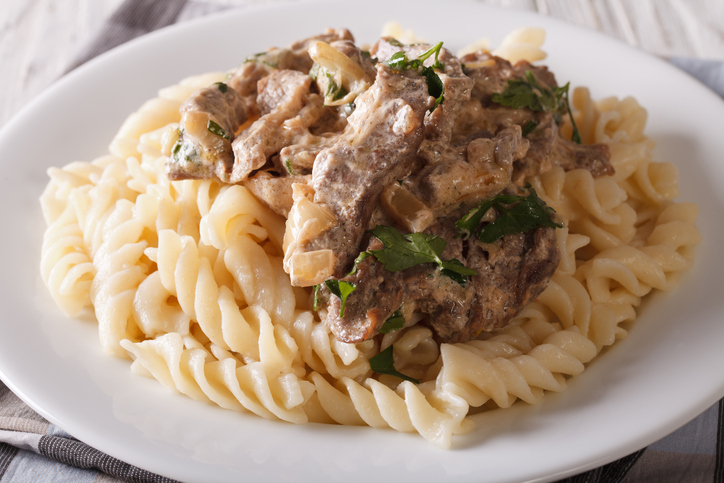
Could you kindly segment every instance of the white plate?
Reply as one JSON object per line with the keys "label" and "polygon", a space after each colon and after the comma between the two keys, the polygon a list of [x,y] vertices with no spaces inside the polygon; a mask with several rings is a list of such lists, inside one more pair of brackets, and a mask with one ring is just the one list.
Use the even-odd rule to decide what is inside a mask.
{"label": "white plate", "polygon": [[[608,38],[543,17],[468,3],[391,2],[368,0],[352,3],[331,2],[279,4],[271,8],[240,10],[169,28],[123,46],[66,76],[40,96],[0,132],[0,203],[3,207],[0,343],[0,373],[4,382],[46,418],[92,446],[137,466],[184,481],[420,481],[513,481],[555,479],[601,465],[639,449],[678,428],[724,395],[724,298],[721,293],[724,256],[721,251],[724,165],[724,105],[718,97],[672,66]],[[326,26],[348,26],[361,42],[372,42],[387,19],[397,19],[431,41],[443,40],[454,50],[484,35],[496,45],[508,31],[523,25],[547,28],[547,62],[560,80],[590,86],[594,97],[634,95],[650,112],[649,134],[658,142],[658,159],[677,163],[681,176],[682,199],[697,202],[702,208],[699,226],[705,239],[698,249],[696,265],[671,294],[655,294],[645,305],[629,336],[597,359],[561,394],[549,394],[539,406],[520,406],[475,417],[477,430],[456,440],[451,451],[435,449],[418,436],[378,430],[317,425],[295,426],[217,409],[165,391],[157,382],[130,374],[128,362],[107,357],[100,350],[95,322],[67,319],[55,308],[39,277],[39,253],[44,225],[37,200],[47,180],[45,168],[100,156],[124,118],[159,89],[191,74],[231,68],[248,54],[318,32]]]}

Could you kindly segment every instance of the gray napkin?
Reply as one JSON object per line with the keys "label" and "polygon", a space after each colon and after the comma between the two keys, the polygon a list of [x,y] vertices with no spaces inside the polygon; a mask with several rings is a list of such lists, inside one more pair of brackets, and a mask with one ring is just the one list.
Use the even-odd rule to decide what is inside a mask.
{"label": "gray napkin", "polygon": [[[127,481],[132,482],[172,482],[173,480],[142,470],[103,453],[79,441],[47,421],[32,410],[0,382],[0,483],[23,482],[29,481],[70,483]],[[724,399],[684,427],[650,446],[609,464],[561,481],[571,483],[619,482],[624,483],[655,482],[724,482]],[[168,25],[229,8],[229,6],[182,0],[126,0],[105,24],[95,40],[80,52],[68,70],[73,69],[96,56],[131,39]],[[724,97],[724,62],[675,57],[671,62],[689,73]]]}

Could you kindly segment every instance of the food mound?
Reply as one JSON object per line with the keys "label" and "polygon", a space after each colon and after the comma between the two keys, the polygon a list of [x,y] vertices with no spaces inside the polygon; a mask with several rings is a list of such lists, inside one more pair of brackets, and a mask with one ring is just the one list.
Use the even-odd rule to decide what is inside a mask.
{"label": "food mound", "polygon": [[670,201],[678,194],[676,167],[651,160],[652,142],[643,135],[646,113],[632,98],[592,102],[584,88],[571,93],[547,68],[518,58],[515,40],[541,45],[543,32],[524,28],[506,39],[509,60],[483,49],[456,57],[440,43],[404,43],[385,35],[367,50],[356,45],[349,30],[328,30],[323,34],[250,56],[235,71],[192,78],[166,89],[130,117],[110,146],[111,156],[48,171],[52,179],[41,200],[47,225],[40,270],[55,300],[70,315],[92,305],[99,323],[101,342],[107,353],[134,359],[132,369],[199,400],[286,421],[361,424],[418,432],[437,445],[449,447],[451,435],[470,430],[469,408],[508,407],[518,399],[534,404],[546,390],[557,391],[604,347],[627,334],[621,323],[633,321],[642,297],[655,288],[668,290],[692,263],[697,206]]}
{"label": "food mound", "polygon": [[523,61],[515,65],[483,51],[457,58],[439,44],[403,44],[391,37],[382,37],[368,52],[356,47],[350,33],[342,29],[259,54],[230,75],[227,81],[197,91],[180,107],[183,116],[166,166],[171,179],[215,178],[248,187],[268,208],[289,219],[284,244],[284,266],[294,286],[315,286],[316,305],[324,304],[324,319],[340,342],[356,343],[375,337],[391,317],[404,326],[414,320],[429,325],[442,342],[465,342],[482,332],[502,327],[544,290],[560,259],[554,231],[559,227],[533,189],[523,197],[525,177],[544,174],[554,167],[589,170],[595,176],[614,174],[606,144],[580,145],[560,135],[559,125],[567,112],[567,87],[560,89],[552,72]]}

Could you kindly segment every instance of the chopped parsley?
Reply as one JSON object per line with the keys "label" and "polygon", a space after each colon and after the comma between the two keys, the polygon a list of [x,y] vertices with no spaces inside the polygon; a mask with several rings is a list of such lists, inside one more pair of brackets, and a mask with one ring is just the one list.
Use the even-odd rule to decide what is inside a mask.
{"label": "chopped parsley", "polygon": [[285,166],[288,173],[289,174],[293,176],[295,175],[294,169],[293,168],[291,164],[291,159],[289,158],[288,157],[285,161]]}
{"label": "chopped parsley", "polygon": [[[545,204],[543,200],[539,198],[533,188],[528,187],[530,192],[529,196],[506,195],[499,195],[481,202],[460,220],[455,225],[462,237],[466,239],[475,234],[482,243],[492,243],[509,234],[522,233],[534,228],[544,227],[563,228],[561,224],[555,222],[551,216],[556,212]],[[492,222],[481,226],[481,221],[490,208],[495,208],[499,213],[497,218]],[[505,205],[513,205],[510,209]]]}
{"label": "chopped parsley", "polygon": [[385,334],[398,330],[404,327],[406,322],[404,317],[399,307],[395,312],[390,315],[380,328],[378,332]]}
{"label": "chopped parsley", "polygon": [[522,136],[526,136],[535,130],[539,123],[533,120],[531,120],[523,127],[522,132]]}
{"label": "chopped parsley", "polygon": [[401,234],[397,229],[387,226],[379,225],[370,231],[383,243],[385,248],[380,250],[369,250],[389,271],[400,271],[418,265],[426,263],[435,263],[444,275],[448,276],[460,284],[464,284],[467,280],[467,276],[477,275],[477,271],[466,267],[457,259],[443,260],[441,255],[447,245],[445,240],[430,234],[419,233]]}
{"label": "chopped parsley", "polygon": [[217,86],[218,90],[225,94],[228,90],[228,85],[222,82],[215,82],[217,83],[212,84]]}
{"label": "chopped parsley", "polygon": [[341,99],[345,97],[349,93],[346,88],[342,85],[337,84],[332,76],[329,72],[325,72],[328,80],[327,88],[325,94],[325,99],[331,99],[332,101],[336,101]]}
{"label": "chopped parsley", "polygon": [[385,374],[395,376],[408,381],[418,384],[422,381],[416,379],[401,373],[395,369],[394,364],[393,351],[393,347],[391,344],[389,347],[378,354],[369,359],[370,366],[373,371],[380,374]]}
{"label": "chopped parsley", "polygon": [[321,286],[321,285],[318,284],[313,286],[313,309],[314,311],[318,311],[319,305],[319,294]]}
{"label": "chopped parsley", "polygon": [[346,301],[348,296],[356,289],[356,285],[354,283],[336,280],[328,280],[324,282],[331,292],[339,298],[340,298],[341,302],[339,317],[343,317],[344,315]]}
{"label": "chopped parsley", "polygon": [[212,120],[209,120],[207,126],[207,130],[213,134],[227,140],[231,139],[229,135],[219,124]]}
{"label": "chopped parsley", "polygon": [[569,83],[561,87],[549,88],[538,81],[531,70],[527,70],[522,78],[508,80],[508,85],[502,93],[494,94],[492,98],[493,102],[516,109],[527,108],[537,112],[551,112],[557,124],[561,123],[563,114],[568,113],[572,124],[573,130],[571,140],[581,145],[581,138],[570,108],[569,97]]}

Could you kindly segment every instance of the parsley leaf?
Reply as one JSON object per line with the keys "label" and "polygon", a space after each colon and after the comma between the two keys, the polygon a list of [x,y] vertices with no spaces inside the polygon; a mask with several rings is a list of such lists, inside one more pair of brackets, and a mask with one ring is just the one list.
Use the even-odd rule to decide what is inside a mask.
{"label": "parsley leaf", "polygon": [[508,80],[508,85],[502,93],[494,94],[492,98],[493,102],[516,109],[527,108],[537,112],[551,112],[557,124],[561,123],[563,113],[568,112],[573,128],[572,141],[581,144],[581,137],[571,111],[568,92],[570,83],[560,87],[549,88],[538,81],[531,70],[524,73],[524,78],[512,79]]}
{"label": "parsley leaf", "polygon": [[343,317],[344,315],[346,301],[348,296],[356,289],[356,285],[354,283],[336,280],[328,280],[324,282],[331,292],[335,295],[341,299],[341,304],[339,317]]}
{"label": "parsley leaf", "polygon": [[359,254],[355,260],[352,268],[348,275],[354,275],[356,272],[361,261],[368,257],[372,255],[370,252],[364,251]]}
{"label": "parsley leaf", "polygon": [[385,334],[398,330],[404,327],[406,322],[404,317],[399,307],[395,312],[390,315],[380,328],[378,332]]}
{"label": "parsley leaf", "polygon": [[313,309],[314,311],[318,311],[319,305],[320,299],[319,301],[319,296],[321,285],[317,284],[318,285],[313,285]]}
{"label": "parsley leaf", "polygon": [[522,136],[526,136],[535,130],[539,123],[533,120],[530,120],[524,127],[522,130]]}
{"label": "parsley leaf", "polygon": [[477,275],[477,271],[466,267],[456,259],[443,261],[441,255],[447,245],[445,240],[430,234],[414,233],[403,235],[393,227],[378,225],[371,231],[383,244],[385,248],[381,250],[370,250],[371,254],[375,256],[389,271],[400,271],[423,263],[436,263],[444,275],[450,276],[456,281],[464,283],[468,275]]}
{"label": "parsley leaf", "polygon": [[336,101],[343,98],[349,93],[345,87],[337,84],[331,74],[325,71],[328,82],[327,88],[325,94],[325,98],[331,98],[332,101]]}
{"label": "parsley leaf", "polygon": [[370,366],[373,371],[382,374],[392,375],[419,385],[421,381],[401,373],[394,368],[393,347],[391,344],[389,347],[378,354],[369,359]]}
{"label": "parsley leaf", "polygon": [[227,140],[231,139],[226,132],[219,124],[212,120],[209,120],[207,126],[207,130],[213,134]]}
{"label": "parsley leaf", "polygon": [[227,93],[228,89],[228,85],[222,82],[217,82],[212,85],[216,85],[219,91],[220,91],[223,93]]}
{"label": "parsley leaf", "polygon": [[[545,227],[562,228],[562,225],[553,221],[552,216],[555,211],[546,205],[544,201],[538,197],[534,189],[529,187],[530,194],[526,196],[508,195],[500,195],[483,201],[460,220],[456,223],[456,227],[461,235],[466,239],[475,234],[482,243],[492,243],[509,234],[522,233],[534,228]],[[481,227],[480,222],[484,216],[491,208],[495,208],[499,213],[498,217],[492,222]],[[514,205],[508,208],[504,205]]]}
{"label": "parsley leaf", "polygon": [[288,158],[285,161],[285,166],[287,170],[288,173],[293,176],[295,175],[295,172],[291,164],[291,160],[292,159]]}
{"label": "parsley leaf", "polygon": [[[439,42],[421,54],[415,59],[407,59],[405,52],[401,51],[395,53],[384,63],[393,70],[413,70],[425,78],[428,85],[428,93],[435,98],[435,107],[443,103],[444,99],[444,84],[435,70],[444,70],[444,64],[438,60],[439,53],[444,42]],[[432,65],[428,67],[423,65],[424,61],[434,54],[435,59]],[[394,45],[398,45],[393,43],[388,38],[388,42]]]}

